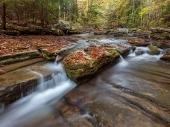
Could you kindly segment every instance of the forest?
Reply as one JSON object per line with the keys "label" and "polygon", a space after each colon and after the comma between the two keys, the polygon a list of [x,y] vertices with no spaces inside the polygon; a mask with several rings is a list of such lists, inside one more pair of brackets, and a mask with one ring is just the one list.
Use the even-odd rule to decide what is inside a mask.
{"label": "forest", "polygon": [[170,0],[1,0],[0,4],[2,11],[0,11],[1,19],[1,24],[2,28],[7,27],[3,25],[7,25],[8,28],[12,24],[24,26],[24,25],[33,24],[40,25],[44,27],[49,25],[58,23],[58,21],[62,20],[67,21],[77,28],[84,27],[88,27],[100,29],[119,27],[135,28],[136,27],[144,28],[153,27],[170,27]]}
{"label": "forest", "polygon": [[0,0],[0,127],[170,127],[170,0]]}

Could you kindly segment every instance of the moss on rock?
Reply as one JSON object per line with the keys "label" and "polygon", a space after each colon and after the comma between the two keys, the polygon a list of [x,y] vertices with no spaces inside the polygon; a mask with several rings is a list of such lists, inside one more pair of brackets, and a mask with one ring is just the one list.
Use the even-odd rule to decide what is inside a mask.
{"label": "moss on rock", "polygon": [[40,51],[42,54],[43,58],[45,58],[45,59],[50,61],[54,61],[57,55],[56,56],[56,52],[52,52],[45,50],[40,50]]}
{"label": "moss on rock", "polygon": [[[66,57],[63,61],[64,66],[66,70],[68,76],[74,80],[76,80],[80,78],[94,74],[103,66],[108,63],[112,61],[116,58],[119,57],[119,54],[115,49],[107,47],[100,47],[102,48],[96,47],[92,49],[87,49],[86,52],[82,50],[79,50],[72,53]],[[96,51],[99,49],[101,49],[101,51]],[[95,51],[95,53],[92,52]],[[95,54],[96,53],[98,54]]]}
{"label": "moss on rock", "polygon": [[151,53],[151,55],[156,55],[160,54],[160,51],[159,50],[156,46],[150,45],[147,47],[150,49]]}

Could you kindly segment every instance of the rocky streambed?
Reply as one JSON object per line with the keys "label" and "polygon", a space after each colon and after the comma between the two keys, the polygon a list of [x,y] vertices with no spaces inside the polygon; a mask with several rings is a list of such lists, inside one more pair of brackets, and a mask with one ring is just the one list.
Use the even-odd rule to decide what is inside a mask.
{"label": "rocky streambed", "polygon": [[[127,127],[131,126],[133,127],[141,127],[145,126],[152,127],[165,127],[170,125],[170,112],[169,93],[170,89],[169,85],[170,81],[169,72],[169,63],[160,60],[164,53],[159,48],[160,54],[152,54],[151,47],[137,47],[136,50],[123,39],[116,39],[111,36],[97,36],[81,35],[81,39],[78,43],[77,47],[72,48],[71,53],[68,50],[69,55],[64,58],[63,64],[66,68],[68,76],[78,83],[81,83],[63,98],[58,102],[41,110],[34,113],[39,114],[36,118],[27,113],[26,118],[29,118],[29,122],[24,120],[24,118],[20,120],[16,126],[25,126],[36,127],[40,126],[50,127],[52,126],[75,127]],[[44,111],[48,111],[46,115],[42,117],[41,116]],[[143,51],[138,56],[137,51]],[[1,118],[6,115],[2,113]],[[86,79],[83,84],[82,79]],[[90,73],[90,77],[86,76]],[[80,58],[82,59],[75,59]]]}

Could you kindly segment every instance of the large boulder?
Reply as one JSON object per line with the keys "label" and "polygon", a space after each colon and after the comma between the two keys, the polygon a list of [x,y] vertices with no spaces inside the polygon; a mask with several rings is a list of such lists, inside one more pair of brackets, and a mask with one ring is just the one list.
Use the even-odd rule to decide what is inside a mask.
{"label": "large boulder", "polygon": [[167,52],[159,59],[166,61],[169,61],[170,63],[170,50],[165,51]]}
{"label": "large boulder", "polygon": [[70,23],[66,21],[60,20],[58,23],[53,25],[53,29],[58,29],[63,31],[65,35],[68,34],[71,29],[71,27]]}
{"label": "large boulder", "polygon": [[153,45],[149,45],[148,48],[149,48],[151,52],[149,53],[152,55],[156,55],[160,54],[160,53],[159,49],[155,46]]}
{"label": "large boulder", "polygon": [[97,47],[90,47],[85,50],[78,50],[72,53],[66,57],[64,58],[63,63],[66,70],[68,76],[74,80],[76,81],[85,80],[90,76],[93,75],[103,66],[119,57],[119,53],[113,48],[104,46],[101,46]]}

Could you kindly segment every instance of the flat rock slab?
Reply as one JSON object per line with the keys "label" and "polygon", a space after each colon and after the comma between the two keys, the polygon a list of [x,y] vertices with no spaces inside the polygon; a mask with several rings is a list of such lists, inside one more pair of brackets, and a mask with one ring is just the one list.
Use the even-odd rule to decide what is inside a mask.
{"label": "flat rock slab", "polygon": [[[123,127],[127,127],[131,126],[136,127],[142,127],[146,126],[148,127],[152,126],[157,127],[163,127],[166,125],[163,125],[157,121],[153,121],[152,118],[150,118],[148,117],[137,108],[133,107],[134,106],[130,104],[126,104],[126,102],[121,100],[114,96],[115,93],[114,92],[113,96],[107,96],[103,97],[102,95],[97,97],[99,98],[88,106],[92,114],[96,116],[97,120],[100,121],[100,125],[102,126],[113,127],[114,124],[114,126]],[[113,91],[115,92],[117,91]]]}
{"label": "flat rock slab", "polygon": [[[42,59],[37,63],[33,64],[34,62],[38,62],[38,58],[37,60],[30,60],[23,62],[18,63],[12,66],[13,65],[6,66],[9,70],[10,72],[0,75],[0,99],[1,97],[0,103],[6,105],[7,105],[19,99],[23,96],[25,96],[36,90],[38,83],[39,78],[40,80],[40,76],[37,75],[30,71],[35,71],[42,74],[45,77],[51,76],[49,75],[52,73],[43,66],[47,63],[46,61],[42,61]],[[40,62],[41,61],[43,62]],[[27,67],[24,67],[25,66]]]}
{"label": "flat rock slab", "polygon": [[34,61],[29,60],[31,61],[27,61],[13,65],[11,65],[7,66],[9,70],[15,68],[16,66],[18,69],[12,71],[8,73],[1,75],[0,76],[0,81],[1,79],[0,86],[1,88],[11,86],[11,85],[26,81],[34,79],[38,79],[39,77],[40,76],[36,75],[30,71],[35,71],[41,73],[45,76],[49,75],[51,73],[48,70],[43,67],[43,64],[44,66],[46,62],[36,63],[36,64],[21,68],[20,69],[18,67],[22,67],[19,65],[24,65],[25,62],[28,66],[28,62],[32,63]]}

